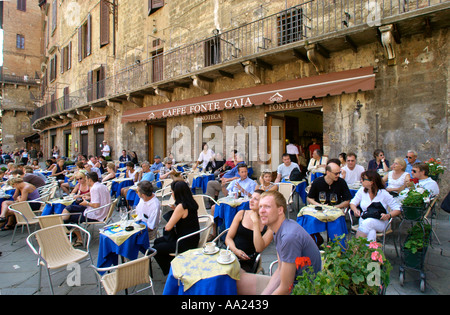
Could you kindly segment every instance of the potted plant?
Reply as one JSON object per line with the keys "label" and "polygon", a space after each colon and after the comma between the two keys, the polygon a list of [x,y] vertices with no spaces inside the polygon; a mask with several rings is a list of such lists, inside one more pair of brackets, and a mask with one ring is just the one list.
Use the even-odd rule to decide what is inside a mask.
{"label": "potted plant", "polygon": [[442,163],[440,159],[438,158],[439,159],[430,158],[429,160],[425,162],[428,165],[429,169],[428,175],[434,180],[438,180],[440,174],[443,174],[446,169],[446,167],[442,165]]}
{"label": "potted plant", "polygon": [[417,222],[408,230],[406,240],[403,246],[404,259],[407,266],[414,268],[419,268],[423,263],[423,259],[426,253],[430,240],[431,224],[425,224],[422,222]]}
{"label": "potted plant", "polygon": [[405,219],[412,220],[418,220],[422,217],[426,210],[426,205],[429,201],[430,192],[427,190],[420,187],[412,187],[406,194],[401,196],[402,198],[402,205],[403,215]]}
{"label": "potted plant", "polygon": [[322,270],[315,274],[312,271],[312,267],[304,267],[304,261],[300,258],[298,267],[303,267],[304,271],[297,279],[297,284],[293,287],[292,294],[297,295],[369,295],[382,294],[389,283],[392,267],[390,263],[386,258],[381,248],[381,244],[374,242],[368,242],[365,238],[357,237],[351,238],[347,243],[346,248],[343,248],[340,241],[344,236],[335,239],[335,241],[325,247],[322,260]]}

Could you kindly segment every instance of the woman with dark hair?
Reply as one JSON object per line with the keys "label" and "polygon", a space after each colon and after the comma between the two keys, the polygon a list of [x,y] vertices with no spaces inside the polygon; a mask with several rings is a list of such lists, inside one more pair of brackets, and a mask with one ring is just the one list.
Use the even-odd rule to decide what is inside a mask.
{"label": "woman with dark hair", "polygon": [[[154,241],[154,247],[157,251],[155,258],[161,268],[164,275],[168,275],[170,268],[170,264],[173,258],[170,254],[175,252],[176,248],[176,243],[179,238],[199,230],[200,229],[197,212],[198,206],[196,202],[193,198],[192,193],[187,183],[183,181],[175,181],[171,183],[172,194],[175,201],[174,210],[163,216],[168,221],[163,231],[163,236]],[[178,252],[180,253],[190,249],[198,248],[199,236],[198,234],[184,240],[179,243]]]}
{"label": "woman with dark hair", "polygon": [[210,149],[209,148],[206,142],[203,142],[202,145],[202,151],[201,151],[197,160],[193,166],[193,170],[195,170],[201,163],[202,170],[205,170],[207,165],[211,161],[213,161],[213,166],[215,166],[214,162],[215,152]]}
{"label": "woman with dark hair", "polygon": [[368,170],[376,170],[380,169],[384,171],[384,172],[388,172],[389,170],[389,161],[385,159],[385,157],[384,152],[380,149],[376,149],[373,154],[374,159],[369,161],[368,168]]}
{"label": "woman with dark hair", "polygon": [[[358,237],[366,237],[370,241],[376,241],[376,233],[384,231],[389,220],[394,217],[400,215],[401,211],[400,205],[386,189],[379,174],[378,174],[376,170],[369,170],[362,173],[361,176],[362,187],[358,191],[350,203],[350,207],[353,211],[356,217],[360,217],[359,222],[359,226],[356,235]],[[381,203],[387,213],[381,213],[380,218],[369,217],[363,218],[365,213],[372,204],[372,207],[374,203]]]}

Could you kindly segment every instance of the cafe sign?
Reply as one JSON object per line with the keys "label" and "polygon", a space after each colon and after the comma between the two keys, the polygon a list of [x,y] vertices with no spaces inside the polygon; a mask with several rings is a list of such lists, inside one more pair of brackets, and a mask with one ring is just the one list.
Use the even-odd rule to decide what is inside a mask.
{"label": "cafe sign", "polygon": [[307,109],[311,108],[322,107],[322,100],[321,98],[319,99],[315,99],[301,100],[289,102],[280,103],[276,103],[270,104],[265,107],[265,111],[268,112],[286,111],[295,110]]}

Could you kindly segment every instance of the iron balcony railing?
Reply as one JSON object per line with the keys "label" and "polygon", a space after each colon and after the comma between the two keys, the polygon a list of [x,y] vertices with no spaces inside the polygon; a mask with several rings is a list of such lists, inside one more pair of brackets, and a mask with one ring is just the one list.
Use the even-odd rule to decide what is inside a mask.
{"label": "iron balcony railing", "polygon": [[225,64],[240,58],[250,58],[254,55],[269,52],[279,47],[304,40],[311,39],[343,30],[364,25],[371,27],[381,26],[381,22],[384,18],[399,16],[406,13],[436,6],[449,0],[310,0],[285,10],[221,33],[217,32],[214,36],[169,50],[127,67],[115,74],[101,81],[89,85],[37,108],[32,118],[32,122],[51,115],[63,113],[101,99],[107,99],[154,86],[163,81],[169,82],[215,65]]}

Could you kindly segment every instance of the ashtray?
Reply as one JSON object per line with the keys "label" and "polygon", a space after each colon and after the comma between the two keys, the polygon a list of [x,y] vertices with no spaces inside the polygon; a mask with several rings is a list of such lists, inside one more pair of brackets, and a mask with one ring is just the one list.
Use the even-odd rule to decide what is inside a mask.
{"label": "ashtray", "polygon": [[132,226],[127,226],[126,228],[125,226],[125,231],[133,231],[134,229],[134,227]]}
{"label": "ashtray", "polygon": [[315,206],[315,210],[319,210],[319,211],[323,210],[321,206]]}

